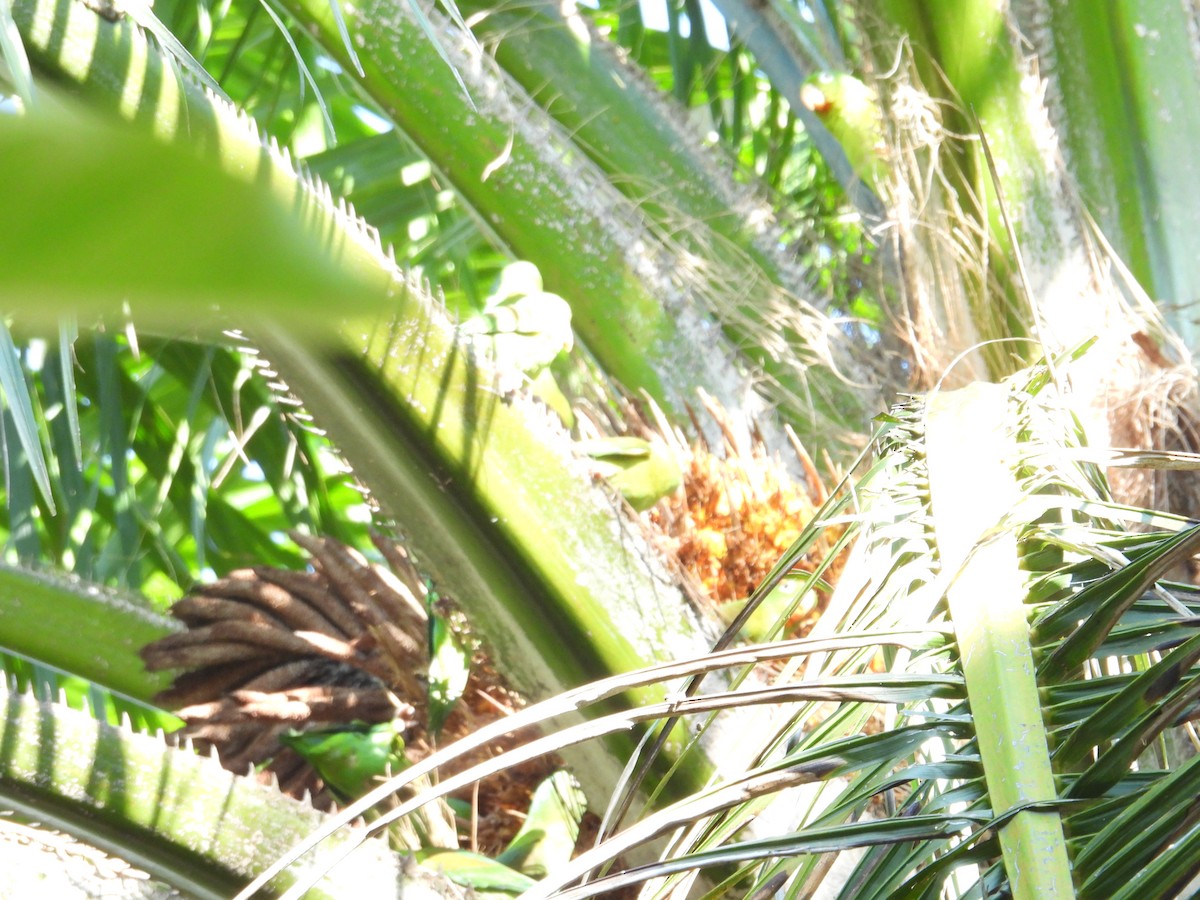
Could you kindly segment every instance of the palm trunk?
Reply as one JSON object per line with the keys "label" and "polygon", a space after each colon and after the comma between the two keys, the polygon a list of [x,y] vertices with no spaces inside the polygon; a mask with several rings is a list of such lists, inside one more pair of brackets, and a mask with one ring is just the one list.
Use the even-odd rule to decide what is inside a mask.
{"label": "palm trunk", "polygon": [[[879,72],[892,65],[901,36],[911,48],[912,65],[952,134],[982,134],[983,140],[945,138],[926,147],[906,148],[927,160],[935,157],[944,163],[944,187],[956,212],[951,217],[921,225],[923,232],[954,246],[959,258],[952,263],[942,250],[942,266],[958,270],[957,282],[968,295],[974,335],[995,342],[978,350],[986,360],[985,377],[1000,378],[1026,359],[1068,353],[1090,341],[1098,341],[1074,376],[1071,401],[1097,444],[1107,443],[1128,424],[1108,417],[1138,386],[1156,375],[1175,338],[1160,325],[1157,313],[1127,281],[1080,204],[1073,182],[1056,151],[1057,134],[1051,124],[1037,72],[1005,3],[977,0],[933,8],[906,0],[882,0],[863,4],[864,21],[872,22],[872,51]],[[1069,79],[1060,86],[1080,104],[1103,104],[1104,86],[1091,96],[1086,81]],[[905,263],[919,270],[918,281],[932,282],[929,263],[916,252]],[[960,299],[944,292],[939,302],[946,311],[960,305]],[[945,347],[945,364],[964,347]],[[912,188],[903,183],[896,191],[900,197]],[[1093,158],[1101,158],[1102,148],[1092,147]]]}

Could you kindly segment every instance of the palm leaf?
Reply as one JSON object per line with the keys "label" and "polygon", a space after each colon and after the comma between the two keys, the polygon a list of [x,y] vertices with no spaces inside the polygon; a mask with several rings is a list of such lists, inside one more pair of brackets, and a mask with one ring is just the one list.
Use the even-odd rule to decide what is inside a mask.
{"label": "palm leaf", "polygon": [[[323,820],[323,815],[249,778],[225,772],[216,760],[203,758],[188,750],[166,747],[161,736],[139,735],[97,722],[87,714],[0,687],[4,713],[0,720],[0,800],[7,808],[83,838],[161,878],[192,897],[225,898],[238,882],[259,869],[284,845]],[[377,843],[356,852],[352,875],[331,876],[313,895],[321,898],[363,896],[362,875],[386,897],[413,880],[402,874],[398,859]]]}
{"label": "palm leaf", "polygon": [[32,106],[34,99],[33,79],[28,59],[19,32],[13,19],[10,0],[1,0],[0,5],[0,58],[6,65],[18,94],[26,107]]}

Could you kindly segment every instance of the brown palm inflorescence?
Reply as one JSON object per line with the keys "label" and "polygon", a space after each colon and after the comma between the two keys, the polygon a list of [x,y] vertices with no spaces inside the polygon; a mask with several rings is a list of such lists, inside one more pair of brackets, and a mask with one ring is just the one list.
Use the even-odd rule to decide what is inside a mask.
{"label": "brown palm inflorescence", "polygon": [[[294,534],[295,541],[311,554],[311,571],[297,572],[262,566],[237,571],[193,591],[173,605],[172,612],[187,628],[144,648],[143,657],[149,670],[184,669],[157,699],[187,722],[181,734],[201,747],[214,749],[227,769],[244,773],[250,768],[277,780],[282,790],[327,809],[334,799],[309,761],[279,740],[284,732],[352,724],[398,723],[410,762],[430,753],[438,737],[429,733],[427,713],[428,629],[425,585],[402,547],[378,537],[375,544],[391,569],[371,563],[359,553],[331,539]],[[539,760],[486,780],[473,796],[475,821],[472,831],[480,849],[499,849],[510,839],[537,783],[554,769],[554,760]],[[442,729],[443,742],[461,737],[521,706],[522,700],[505,685],[480,651],[476,651],[467,688]],[[521,740],[519,734],[458,763],[460,770]],[[457,840],[452,823],[435,842],[443,846]]]}

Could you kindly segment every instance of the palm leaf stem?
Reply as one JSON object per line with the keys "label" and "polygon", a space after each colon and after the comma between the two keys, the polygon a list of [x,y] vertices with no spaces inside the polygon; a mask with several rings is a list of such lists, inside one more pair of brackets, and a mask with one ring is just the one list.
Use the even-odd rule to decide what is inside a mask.
{"label": "palm leaf stem", "polygon": [[[12,691],[0,684],[0,803],[43,824],[66,831],[151,873],[190,896],[212,900],[229,896],[239,883],[262,869],[293,841],[325,821],[326,816],[279,793],[276,788],[223,770],[218,760],[166,745],[161,736],[137,734],[96,721],[91,715]],[[356,851],[352,865],[326,879],[310,896],[316,898],[363,897],[364,885],[371,885],[366,896],[393,897],[400,888],[419,890],[419,878],[411,885],[398,860],[378,841]],[[294,879],[286,874],[272,884],[278,890],[287,887]]]}
{"label": "palm leaf stem", "polygon": [[[967,686],[990,802],[997,814],[1057,799],[1027,623],[1015,532],[1010,528],[994,531],[996,524],[1015,506],[1019,493],[1011,468],[1017,444],[1007,433],[1009,390],[1003,386],[978,384],[963,390],[932,397],[926,441],[932,509],[943,570],[956,573],[946,594]],[[1060,815],[1051,808],[1016,812],[999,831],[1010,886],[1017,900],[1075,896]]]}
{"label": "palm leaf stem", "polygon": [[[564,14],[557,5],[540,0],[535,3],[467,4],[477,36],[492,48],[496,61],[561,128],[573,145],[588,156],[616,189],[633,201],[659,239],[705,261],[705,278],[714,285],[714,311],[739,352],[769,377],[765,389],[802,428],[809,445],[823,446],[827,441],[820,418],[857,432],[869,407],[860,390],[851,390],[828,365],[854,375],[856,364],[841,335],[821,324],[821,299],[814,296],[805,273],[782,257],[765,195],[757,196],[754,184],[734,183],[735,161],[707,150],[702,136],[682,119],[683,111],[661,96],[637,67],[624,61],[579,13]],[[692,40],[704,40],[697,30]]]}
{"label": "palm leaf stem", "polygon": [[[722,337],[712,310],[743,305],[743,297],[772,280],[759,269],[748,282],[746,267],[698,265],[685,240],[655,231],[643,211],[615,188],[606,172],[586,157],[569,130],[554,122],[496,62],[442,24],[444,47],[466,79],[477,110],[441,66],[408,8],[391,0],[376,0],[347,14],[347,24],[359,47],[364,69],[362,88],[429,158],[476,213],[481,224],[517,257],[537,263],[548,289],[562,295],[573,308],[573,327],[607,372],[628,388],[646,390],[660,405],[682,417],[697,388],[720,386],[719,400],[730,410],[754,411],[763,407],[746,378],[730,376],[741,362],[735,343]],[[841,383],[815,373],[805,386],[791,385],[795,412],[811,421],[839,421]],[[317,0],[289,0],[288,9],[331,55],[348,66],[328,5]],[[817,368],[829,364],[831,332],[817,315],[798,338]],[[644,165],[632,174],[647,173],[652,191],[661,174]],[[719,248],[725,238],[714,237],[701,243]],[[431,10],[429,21],[442,23],[441,16]],[[764,412],[763,427],[770,432],[770,416]],[[647,122],[644,111],[634,121]]]}
{"label": "palm leaf stem", "polygon": [[1054,60],[1054,87],[1047,99],[1074,177],[1090,210],[1147,293],[1161,300],[1166,318],[1191,345],[1195,346],[1195,323],[1178,306],[1197,293],[1194,260],[1200,235],[1200,173],[1192,150],[1200,134],[1200,114],[1194,101],[1200,88],[1200,71],[1189,40],[1195,26],[1195,10],[1182,6],[1125,0],[1099,7],[1077,0],[1047,0],[1027,7],[1014,7],[1026,34],[1045,58]]}
{"label": "palm leaf stem", "polygon": [[142,646],[176,630],[171,621],[149,609],[140,599],[124,596],[63,577],[6,566],[0,568],[0,646],[86,679],[143,702],[148,702],[170,683],[162,673],[147,673],[137,653]]}

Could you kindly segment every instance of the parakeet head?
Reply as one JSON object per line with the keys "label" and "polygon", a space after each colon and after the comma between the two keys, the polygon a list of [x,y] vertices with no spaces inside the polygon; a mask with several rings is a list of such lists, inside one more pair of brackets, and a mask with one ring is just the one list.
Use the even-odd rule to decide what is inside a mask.
{"label": "parakeet head", "polygon": [[885,149],[882,128],[882,119],[876,91],[851,74],[824,72],[813,75],[800,88],[800,102],[816,115],[842,147],[856,174],[876,191],[884,173],[883,156]]}
{"label": "parakeet head", "polygon": [[809,77],[800,88],[800,99],[804,106],[819,116],[833,115],[840,105],[842,115],[852,115],[857,111],[865,110],[878,115],[878,99],[874,90],[856,77],[845,73],[821,72]]}

